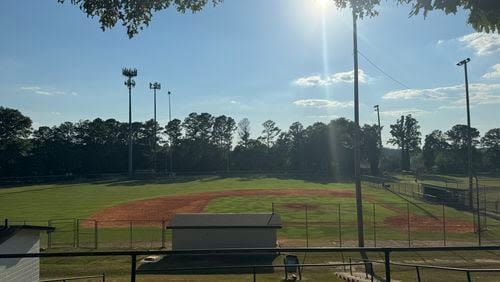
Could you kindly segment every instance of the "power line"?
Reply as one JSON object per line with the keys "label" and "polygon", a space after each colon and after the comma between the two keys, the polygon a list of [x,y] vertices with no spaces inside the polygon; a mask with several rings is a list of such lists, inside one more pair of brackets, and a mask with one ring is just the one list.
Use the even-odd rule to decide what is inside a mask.
{"label": "power line", "polygon": [[363,53],[358,50],[358,52],[366,61],[383,74],[390,79],[396,83],[402,86],[407,89],[410,89],[410,87],[400,81],[396,79],[392,76],[379,67],[368,58]]}

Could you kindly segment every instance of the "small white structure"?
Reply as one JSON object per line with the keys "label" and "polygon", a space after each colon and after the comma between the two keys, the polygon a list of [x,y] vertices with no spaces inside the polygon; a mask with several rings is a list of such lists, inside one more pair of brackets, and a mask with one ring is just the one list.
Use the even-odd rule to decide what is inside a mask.
{"label": "small white structure", "polygon": [[[34,253],[38,253],[40,248],[40,232],[45,231],[50,232],[55,231],[53,227],[36,226],[28,225],[8,225],[7,219],[4,226],[0,226],[0,254],[13,254]],[[0,282],[15,281],[39,281],[39,258],[14,258],[10,259],[0,259]]]}
{"label": "small white structure", "polygon": [[204,214],[191,214],[177,214],[168,225],[166,229],[172,229],[172,250],[207,249],[232,248],[275,248],[277,245],[277,229],[282,228],[282,222],[280,216],[276,214],[216,214],[212,213]]}

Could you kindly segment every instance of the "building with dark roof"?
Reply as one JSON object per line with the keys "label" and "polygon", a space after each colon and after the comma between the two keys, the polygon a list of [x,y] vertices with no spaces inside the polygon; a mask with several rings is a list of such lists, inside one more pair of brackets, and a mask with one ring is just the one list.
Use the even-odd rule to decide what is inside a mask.
{"label": "building with dark roof", "polygon": [[226,213],[224,214],[204,213],[193,214],[177,214],[167,226],[166,228],[172,230],[172,250],[204,249],[233,248],[274,248],[277,244],[277,229],[283,228],[281,218],[278,214],[273,213],[269,214],[242,214]]}
{"label": "building with dark roof", "polygon": [[[0,254],[9,254],[38,253],[40,249],[40,232],[51,232],[56,229],[53,227],[28,225],[9,225],[8,220],[5,220],[5,224],[0,227]],[[0,259],[0,281],[39,281],[39,258],[13,258],[11,259]]]}

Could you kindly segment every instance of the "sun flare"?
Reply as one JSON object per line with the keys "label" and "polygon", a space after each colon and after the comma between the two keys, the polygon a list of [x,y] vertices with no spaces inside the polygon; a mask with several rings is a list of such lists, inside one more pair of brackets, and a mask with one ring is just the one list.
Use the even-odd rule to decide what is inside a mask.
{"label": "sun flare", "polygon": [[321,9],[325,9],[327,7],[328,3],[331,0],[315,0],[317,3],[321,8]]}

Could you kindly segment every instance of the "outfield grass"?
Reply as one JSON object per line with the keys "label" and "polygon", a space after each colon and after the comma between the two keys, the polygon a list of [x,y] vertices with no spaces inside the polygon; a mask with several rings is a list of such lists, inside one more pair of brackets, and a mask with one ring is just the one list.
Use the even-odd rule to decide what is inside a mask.
{"label": "outfield grass", "polygon": [[3,217],[22,220],[45,220],[53,218],[86,218],[96,211],[122,203],[134,200],[152,198],[160,196],[228,190],[286,188],[299,189],[353,189],[353,183],[328,183],[324,181],[311,181],[296,179],[284,179],[260,177],[240,178],[206,177],[181,177],[174,180],[129,181],[110,181],[67,184],[41,185],[0,189],[0,213]]}

